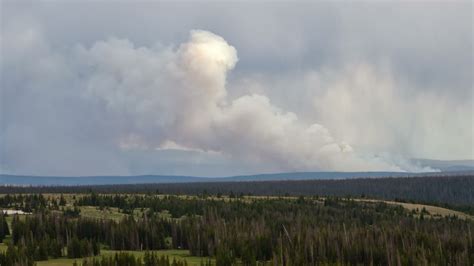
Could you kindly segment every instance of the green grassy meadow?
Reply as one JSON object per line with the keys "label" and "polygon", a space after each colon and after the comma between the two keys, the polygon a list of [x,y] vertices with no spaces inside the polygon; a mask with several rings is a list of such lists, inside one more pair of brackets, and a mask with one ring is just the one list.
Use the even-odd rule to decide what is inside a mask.
{"label": "green grassy meadow", "polygon": [[[170,260],[174,259],[179,260],[185,260],[191,266],[196,265],[200,265],[201,261],[207,258],[191,256],[187,250],[157,250],[156,253],[161,256],[161,255],[168,256]],[[47,261],[38,261],[36,266],[64,266],[73,265],[75,260],[80,266],[83,259],[76,259],[60,258],[58,259],[51,259]],[[101,255],[96,257],[105,256],[112,256],[116,253],[123,252],[131,253],[138,257],[143,257],[145,251],[127,251],[105,250],[101,250]]]}

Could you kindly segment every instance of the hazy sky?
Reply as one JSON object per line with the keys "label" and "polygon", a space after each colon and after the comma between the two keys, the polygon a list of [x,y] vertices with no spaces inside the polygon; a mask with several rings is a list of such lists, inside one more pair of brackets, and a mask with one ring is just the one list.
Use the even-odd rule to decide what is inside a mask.
{"label": "hazy sky", "polygon": [[432,171],[409,163],[408,158],[455,159],[474,159],[473,60],[472,1],[404,2],[265,2],[245,1],[240,3],[131,1],[1,1],[0,169],[2,173],[48,175],[175,174],[213,176],[268,172],[328,170],[347,171],[389,170],[400,171]]}

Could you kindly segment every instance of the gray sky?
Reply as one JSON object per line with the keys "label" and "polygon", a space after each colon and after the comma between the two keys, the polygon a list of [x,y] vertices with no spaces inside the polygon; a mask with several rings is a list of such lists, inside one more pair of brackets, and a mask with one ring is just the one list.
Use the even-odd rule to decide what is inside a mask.
{"label": "gray sky", "polygon": [[328,170],[375,170],[428,171],[406,161],[410,158],[452,159],[474,159],[472,5],[471,1],[429,2],[271,2],[170,2],[148,1],[1,1],[1,7],[0,170],[4,173],[46,175],[179,174],[215,176],[266,172]]}

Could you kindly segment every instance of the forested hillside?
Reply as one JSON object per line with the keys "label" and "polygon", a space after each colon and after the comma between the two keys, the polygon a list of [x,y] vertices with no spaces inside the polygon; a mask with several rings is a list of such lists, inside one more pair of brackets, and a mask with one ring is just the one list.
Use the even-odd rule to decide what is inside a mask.
{"label": "forested hillside", "polygon": [[312,180],[278,181],[232,182],[217,182],[162,184],[106,185],[98,186],[70,186],[64,187],[58,186],[36,187],[16,187],[6,186],[0,187],[0,193],[80,193],[93,191],[103,193],[152,193],[197,195],[205,193],[216,194],[275,195],[302,195],[337,196],[366,197],[391,200],[399,200],[412,201],[435,204],[464,205],[474,205],[474,175],[462,175],[460,176],[435,176],[384,178],[369,178],[334,180]]}
{"label": "forested hillside", "polygon": [[[8,195],[3,197],[0,205],[4,208],[14,208],[32,211],[31,215],[13,215],[10,225],[1,221],[10,217],[0,216],[0,224],[6,224],[5,232],[10,232],[8,248],[0,257],[0,265],[32,265],[35,261],[62,257],[77,258],[94,256],[109,250],[129,252],[134,251],[149,251],[142,260],[131,253],[101,259],[84,259],[82,265],[186,265],[186,261],[173,263],[169,259],[155,255],[153,250],[188,250],[191,256],[202,257],[201,265],[358,265],[470,265],[474,263],[474,221],[453,216],[434,216],[424,209],[409,211],[399,206],[393,206],[380,202],[363,202],[333,197],[242,197],[234,194],[226,197],[203,194],[198,197],[179,196],[108,194],[89,193],[69,195]],[[99,211],[117,208],[123,216],[118,219],[96,218],[83,215],[84,207],[95,207]]]}
{"label": "forested hillside", "polygon": [[[68,260],[68,264],[105,266],[114,265],[175,265],[367,265],[474,265],[474,176],[432,176],[404,178],[365,178],[361,179],[199,183],[48,187],[0,187],[0,209],[18,210],[20,214],[0,216],[0,265],[33,265],[38,261]],[[445,209],[424,205],[399,202],[428,203],[449,208]],[[171,258],[165,254],[180,254]]]}

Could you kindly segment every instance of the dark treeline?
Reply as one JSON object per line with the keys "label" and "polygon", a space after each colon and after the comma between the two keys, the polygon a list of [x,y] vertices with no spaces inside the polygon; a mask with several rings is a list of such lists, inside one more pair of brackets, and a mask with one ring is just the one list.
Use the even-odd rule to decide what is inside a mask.
{"label": "dark treeline", "polygon": [[[48,202],[46,198],[40,194],[26,195],[12,195],[8,194],[0,198],[0,208],[16,209],[21,210],[26,212],[30,212],[33,210],[41,210],[47,207]],[[50,202],[53,204],[55,203]]]}
{"label": "dark treeline", "polygon": [[27,250],[23,247],[22,246],[16,247],[10,244],[5,252],[0,252],[0,265],[3,266],[31,266],[35,265],[35,262],[31,257]]}
{"label": "dark treeline", "polygon": [[[54,257],[54,250],[38,251],[40,246],[48,247],[52,246],[67,247],[68,256],[81,257],[98,253],[93,246],[99,244],[109,249],[122,250],[185,249],[195,256],[214,257],[217,265],[232,265],[238,262],[244,265],[264,265],[313,265],[330,264],[353,265],[363,264],[374,265],[472,265],[474,261],[474,222],[453,217],[434,219],[425,217],[425,213],[410,212],[399,206],[392,206],[382,203],[365,203],[336,198],[300,197],[296,199],[275,198],[271,199],[228,198],[224,200],[205,196],[189,199],[176,196],[134,195],[100,195],[93,193],[76,199],[75,205],[85,204],[104,208],[116,206],[125,210],[143,208],[142,215],[129,215],[118,221],[80,217],[72,218],[57,212],[38,212],[20,219],[14,217],[12,225],[13,230],[12,241],[21,249],[26,249],[29,254],[45,254]],[[163,217],[160,212],[166,210],[175,218]],[[91,262],[95,265],[112,265],[105,262]]]}
{"label": "dark treeline", "polygon": [[[70,258],[79,258],[89,256],[98,255],[100,252],[99,244],[96,237],[86,237],[86,232],[90,232],[90,227],[84,222],[74,219],[68,219],[67,216],[61,215],[41,213],[27,216],[21,220],[18,215],[14,215],[12,223],[12,240],[10,244],[14,245],[17,250],[24,250],[25,256],[32,260],[46,260],[49,258],[57,258],[66,255]],[[64,248],[68,250],[64,255]]]}
{"label": "dark treeline", "polygon": [[98,243],[105,245],[110,249],[119,250],[142,250],[165,249],[169,247],[165,242],[166,237],[171,237],[171,226],[169,220],[154,218],[135,219],[131,216],[127,216],[122,220],[117,222],[112,220],[87,218],[81,217],[72,219],[62,214],[56,214],[38,213],[21,219],[15,216],[12,223],[12,238],[13,244],[18,245],[31,246],[37,249],[45,248],[49,250],[33,250],[31,254],[46,254],[43,256],[34,256],[35,260],[47,259],[48,256],[55,257],[60,257],[63,247],[67,247],[67,256],[71,258],[76,258],[100,254]]}
{"label": "dark treeline", "polygon": [[8,235],[10,234],[10,232],[8,224],[6,220],[6,216],[3,212],[1,213],[0,214],[0,243],[3,242],[4,238]]}
{"label": "dark treeline", "polygon": [[462,176],[436,176],[385,178],[371,178],[336,180],[317,180],[283,181],[239,182],[182,183],[170,184],[147,184],[125,185],[82,186],[52,187],[0,187],[0,193],[87,193],[93,191],[100,193],[152,193],[196,195],[206,193],[217,195],[218,194],[272,195],[305,195],[336,196],[343,197],[347,196],[358,197],[364,196],[374,198],[393,200],[400,200],[451,206],[459,206],[468,212],[473,212],[472,207],[474,203],[474,176],[470,175]]}
{"label": "dark treeline", "polygon": [[205,200],[212,198],[208,195],[200,195],[200,197],[194,198],[192,197],[184,199],[178,196],[173,196],[169,195],[163,196],[157,196],[149,194],[141,195],[129,195],[113,194],[115,195],[91,193],[77,198],[75,205],[78,206],[96,206],[100,208],[109,207],[116,207],[120,209],[122,213],[131,213],[132,210],[137,209],[148,209],[147,215],[151,216],[155,213],[160,212],[165,210],[170,213],[172,218],[179,218],[183,216],[203,215],[205,210],[211,208],[225,208],[226,202],[222,200]]}

